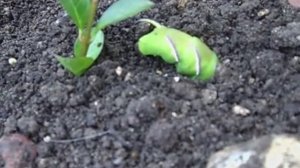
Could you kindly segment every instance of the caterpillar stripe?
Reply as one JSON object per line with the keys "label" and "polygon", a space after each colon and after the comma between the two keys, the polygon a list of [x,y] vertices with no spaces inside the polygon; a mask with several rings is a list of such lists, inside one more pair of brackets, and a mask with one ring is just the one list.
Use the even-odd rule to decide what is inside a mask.
{"label": "caterpillar stripe", "polygon": [[141,37],[138,42],[138,48],[141,53],[145,56],[157,56],[162,58],[166,62],[170,64],[175,64],[177,72],[184,75],[197,79],[202,80],[209,80],[214,76],[218,62],[217,54],[211,50],[203,41],[196,37],[191,36],[184,32],[172,28],[166,27],[152,20],[148,19],[140,19],[155,26],[155,29],[151,32]]}

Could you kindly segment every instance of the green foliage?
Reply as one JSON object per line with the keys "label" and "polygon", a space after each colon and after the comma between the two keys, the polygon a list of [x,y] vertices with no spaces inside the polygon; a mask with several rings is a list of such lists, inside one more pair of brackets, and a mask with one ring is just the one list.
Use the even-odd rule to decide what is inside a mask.
{"label": "green foliage", "polygon": [[64,9],[71,18],[78,28],[82,30],[87,26],[88,16],[89,18],[89,13],[92,4],[90,0],[59,0],[60,4],[62,5]]}
{"label": "green foliage", "polygon": [[60,63],[68,70],[78,77],[88,70],[91,65],[95,62],[101,53],[104,43],[104,38],[103,29],[110,25],[114,24],[133,16],[152,7],[154,4],[149,0],[120,0],[111,5],[103,14],[94,27],[93,26],[94,21],[98,4],[98,0],[58,0],[71,19],[75,24],[78,29],[78,36],[74,44],[74,57],[64,57],[58,56],[57,58]]}
{"label": "green foliage", "polygon": [[92,32],[92,36],[91,41],[92,41],[89,46],[86,56],[86,57],[90,58],[94,60],[96,60],[100,53],[101,53],[104,43],[104,35],[102,31],[99,31],[94,34]]}
{"label": "green foliage", "polygon": [[58,61],[68,70],[72,72],[74,75],[79,76],[82,74],[93,64],[94,60],[90,58],[84,57],[79,57],[69,58],[58,56],[57,57]]}
{"label": "green foliage", "polygon": [[189,76],[195,79],[204,80],[209,80],[214,76],[218,62],[217,54],[211,50],[203,41],[196,37],[191,36],[184,32],[180,31],[176,29],[170,28],[163,26],[156,22],[152,20],[146,19],[142,19],[142,20],[150,23],[155,26],[155,29],[151,32],[141,37],[138,42],[138,47],[141,53],[146,56],[158,56],[168,63],[172,64],[176,64],[176,69],[178,73]]}
{"label": "green foliage", "polygon": [[117,23],[128,18],[136,15],[141,12],[150,8],[154,5],[153,4],[151,1],[139,0],[119,0],[112,5],[103,13],[101,17],[98,21],[97,24],[97,28],[99,29],[103,29],[110,25]]}

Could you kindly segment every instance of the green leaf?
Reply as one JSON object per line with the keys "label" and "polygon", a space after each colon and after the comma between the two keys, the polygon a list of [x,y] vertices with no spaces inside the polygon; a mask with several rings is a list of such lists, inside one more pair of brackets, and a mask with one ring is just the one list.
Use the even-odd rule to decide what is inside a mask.
{"label": "green leaf", "polygon": [[136,15],[141,12],[151,8],[153,5],[154,7],[154,3],[149,0],[119,0],[113,4],[106,10],[98,21],[97,24],[97,28],[98,30],[103,29],[108,26],[119,22],[128,18]]}
{"label": "green leaf", "polygon": [[87,24],[88,19],[90,10],[91,10],[91,0],[59,0],[60,4],[62,5],[64,9],[71,18],[76,25],[79,29],[83,30]]}
{"label": "green leaf", "polygon": [[58,61],[68,70],[74,74],[74,75],[79,76],[81,75],[88,70],[89,67],[93,64],[94,60],[90,58],[84,57],[79,57],[69,58],[58,56],[57,57]]}
{"label": "green leaf", "polygon": [[101,30],[97,32],[92,32],[91,35],[91,41],[92,41],[89,46],[86,57],[91,59],[96,60],[100,54],[103,48],[104,42],[104,34]]}

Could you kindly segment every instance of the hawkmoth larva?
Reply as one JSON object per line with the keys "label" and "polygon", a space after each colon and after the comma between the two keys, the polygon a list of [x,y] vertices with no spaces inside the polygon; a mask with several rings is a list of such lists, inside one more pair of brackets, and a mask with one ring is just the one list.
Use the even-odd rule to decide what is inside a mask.
{"label": "hawkmoth larva", "polygon": [[141,37],[138,42],[138,48],[141,53],[146,56],[150,55],[153,56],[158,56],[162,58],[165,62],[176,65],[176,69],[178,73],[189,76],[196,79],[205,80],[209,80],[214,76],[218,62],[217,54],[211,50],[203,41],[196,37],[191,36],[184,32],[171,28],[161,25],[153,20],[147,19],[142,19],[141,21],[149,22],[151,24],[155,26],[154,30],[147,34]]}

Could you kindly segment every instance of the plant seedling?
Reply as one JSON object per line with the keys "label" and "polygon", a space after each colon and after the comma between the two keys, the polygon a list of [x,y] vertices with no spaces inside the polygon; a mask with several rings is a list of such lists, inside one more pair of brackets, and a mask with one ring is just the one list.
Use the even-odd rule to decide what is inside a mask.
{"label": "plant seedling", "polygon": [[74,75],[79,76],[83,74],[91,66],[101,53],[104,43],[104,35],[103,31],[106,27],[110,25],[115,24],[135,15],[152,7],[155,4],[149,0],[120,0],[111,5],[102,15],[94,26],[94,21],[99,0],[59,0],[59,1],[63,8],[75,24],[78,30],[78,36],[75,42],[74,47],[74,56],[70,57],[65,57],[57,56],[58,61],[68,70],[72,72]]}
{"label": "plant seedling", "polygon": [[165,62],[172,64],[176,64],[176,69],[178,73],[197,79],[205,81],[210,79],[214,76],[218,63],[218,59],[216,53],[211,50],[202,40],[196,37],[191,36],[184,32],[180,31],[176,29],[167,27],[160,24],[155,21],[148,19],[141,19],[141,21],[147,22],[155,26],[155,29],[151,32],[141,37],[138,42],[138,48],[141,53],[145,56],[158,56],[162,58]]}

